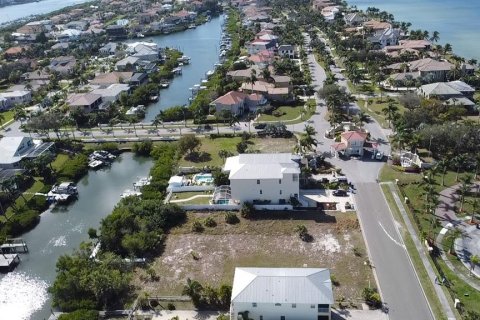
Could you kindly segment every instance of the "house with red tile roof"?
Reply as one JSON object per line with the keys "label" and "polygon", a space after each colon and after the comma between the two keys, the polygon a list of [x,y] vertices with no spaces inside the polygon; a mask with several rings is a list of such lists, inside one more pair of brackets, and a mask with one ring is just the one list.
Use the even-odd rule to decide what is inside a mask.
{"label": "house with red tile roof", "polygon": [[234,91],[230,91],[224,95],[219,97],[210,104],[215,107],[216,113],[220,113],[224,110],[228,110],[234,115],[240,115],[244,113],[246,108],[245,103],[248,95],[242,92]]}
{"label": "house with red tile roof", "polygon": [[341,153],[346,156],[356,155],[363,156],[364,152],[364,147],[368,134],[367,132],[361,131],[347,131],[340,134],[340,142],[336,143],[331,146],[331,150],[334,155]]}

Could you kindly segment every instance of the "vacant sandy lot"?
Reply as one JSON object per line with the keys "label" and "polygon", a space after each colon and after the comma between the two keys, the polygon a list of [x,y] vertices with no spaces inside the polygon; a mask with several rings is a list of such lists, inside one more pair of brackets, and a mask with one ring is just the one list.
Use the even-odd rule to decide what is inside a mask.
{"label": "vacant sandy lot", "polygon": [[[253,220],[240,219],[239,224],[229,225],[224,222],[224,213],[190,213],[188,221],[185,225],[172,231],[167,238],[164,252],[152,265],[159,277],[158,281],[149,281],[143,270],[138,270],[134,282],[139,291],[145,291],[154,295],[180,295],[187,278],[195,279],[204,285],[207,284],[216,287],[222,284],[232,284],[235,266],[282,267],[325,267],[330,269],[340,285],[334,288],[336,300],[343,298],[354,303],[360,302],[361,290],[368,285],[370,280],[374,286],[373,276],[370,269],[364,265],[366,259],[363,239],[355,215],[342,213],[326,216],[320,213],[307,214],[281,212]],[[217,223],[216,227],[204,229],[202,233],[190,232],[193,221],[202,221],[208,216],[213,217]],[[298,224],[305,225],[314,240],[309,243],[302,242],[294,230]],[[357,257],[354,253],[354,248],[363,255]]]}

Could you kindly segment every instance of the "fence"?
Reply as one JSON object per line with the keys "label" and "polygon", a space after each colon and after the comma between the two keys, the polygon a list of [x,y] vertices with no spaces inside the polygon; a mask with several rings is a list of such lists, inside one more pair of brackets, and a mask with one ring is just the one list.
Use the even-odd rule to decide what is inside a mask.
{"label": "fence", "polygon": [[232,205],[216,204],[212,204],[184,205],[180,204],[182,203],[178,203],[176,204],[180,206],[185,210],[200,210],[221,211],[225,211],[240,210],[241,206],[239,205]]}
{"label": "fence", "polygon": [[169,186],[168,191],[175,192],[189,192],[206,191],[210,191],[214,190],[215,187],[212,185],[202,185],[200,186],[188,186],[174,187],[170,187]]}

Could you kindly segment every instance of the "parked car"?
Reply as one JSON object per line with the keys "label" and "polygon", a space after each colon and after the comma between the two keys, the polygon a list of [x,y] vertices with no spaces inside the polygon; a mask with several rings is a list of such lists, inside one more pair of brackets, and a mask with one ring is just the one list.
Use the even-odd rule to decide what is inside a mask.
{"label": "parked car", "polygon": [[254,127],[256,129],[262,130],[266,128],[266,123],[257,123],[259,124],[255,124]]}
{"label": "parked car", "polygon": [[344,183],[348,183],[348,179],[344,176],[337,176],[339,177],[335,177],[330,181],[333,182]]}
{"label": "parked car", "polygon": [[332,194],[335,196],[342,197],[344,197],[348,195],[346,191],[341,189],[336,189],[338,190],[334,190]]}

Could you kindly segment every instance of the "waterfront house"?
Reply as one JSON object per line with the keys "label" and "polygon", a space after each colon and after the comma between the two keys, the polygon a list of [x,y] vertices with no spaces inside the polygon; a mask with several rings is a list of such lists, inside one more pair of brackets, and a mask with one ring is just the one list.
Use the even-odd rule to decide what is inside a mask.
{"label": "waterfront house", "polygon": [[245,103],[247,95],[241,92],[235,91],[230,91],[224,95],[214,100],[211,104],[215,109],[216,113],[220,113],[224,110],[228,110],[234,115],[242,115],[245,111]]}
{"label": "waterfront house", "polygon": [[89,82],[93,85],[98,85],[104,88],[108,87],[112,84],[121,83],[128,83],[133,75],[133,72],[111,72],[107,73],[102,73],[95,76],[96,77]]}
{"label": "waterfront house", "polygon": [[106,105],[113,103],[119,100],[122,93],[124,93],[129,94],[131,90],[129,84],[111,84],[111,85],[105,88],[101,88],[101,87],[95,89],[91,91],[92,94],[96,94],[101,96],[102,100],[102,102]]}
{"label": "waterfront house", "polygon": [[258,93],[264,95],[268,100],[280,102],[286,102],[292,99],[291,90],[291,86],[283,87],[278,87],[274,84],[263,81],[257,81],[253,83],[242,83],[241,88],[242,92],[253,93]]}
{"label": "waterfront house", "polygon": [[293,160],[293,155],[289,153],[281,153],[275,154],[242,154],[232,157],[228,157],[222,171],[228,172],[230,182],[231,196],[232,200],[238,203],[249,202],[253,203],[282,204],[288,203],[292,197],[298,198],[299,192],[299,180],[300,168],[298,163]]}
{"label": "waterfront house", "polygon": [[330,271],[324,268],[253,268],[237,267],[235,270],[232,290],[230,312],[230,320],[238,320],[247,317],[253,320],[274,319],[287,320],[331,320],[331,307],[334,303]]}
{"label": "waterfront house", "polygon": [[390,45],[383,48],[384,52],[391,56],[395,56],[400,53],[408,51],[413,52],[424,52],[430,50],[432,44],[430,41],[421,39],[422,40],[399,40],[398,45]]}
{"label": "waterfront house", "polygon": [[454,81],[450,82],[440,82],[423,85],[417,89],[417,93],[421,96],[428,99],[434,98],[438,99],[443,100],[445,105],[456,106],[463,106],[470,109],[474,109],[475,105],[473,101],[473,94],[475,93],[475,89],[465,83],[461,81]]}
{"label": "waterfront house", "polygon": [[117,51],[118,46],[117,43],[113,42],[110,42],[108,43],[99,49],[99,52],[103,55],[115,55]]}
{"label": "waterfront house", "polygon": [[354,155],[363,156],[364,152],[364,148],[368,133],[359,130],[357,131],[347,131],[340,134],[341,139],[339,143],[336,143],[331,146],[331,151],[335,156],[339,153],[343,153],[343,155],[348,156]]}
{"label": "waterfront house", "polygon": [[312,4],[313,9],[319,11],[320,11],[324,8],[330,6],[335,5],[334,3],[329,0],[314,0]]}
{"label": "waterfront house", "polygon": [[398,63],[392,64],[386,67],[386,69],[396,72],[410,72],[414,79],[419,79],[425,82],[429,83],[439,81],[445,81],[449,72],[455,66],[447,61],[441,60],[435,60],[431,58],[425,58],[405,63]]}
{"label": "waterfront house", "polygon": [[148,82],[148,76],[146,73],[142,72],[137,72],[132,75],[128,82],[131,86],[139,86],[144,84]]}
{"label": "waterfront house", "polygon": [[50,63],[49,68],[50,70],[58,73],[63,76],[71,74],[76,65],[77,62],[75,57],[73,56],[60,56],[52,59]]}
{"label": "waterfront house", "polygon": [[44,143],[40,140],[35,140],[30,137],[16,136],[18,137],[3,137],[0,141],[0,168],[5,169],[13,169],[22,167],[21,163],[23,159],[33,159],[45,153],[51,152],[54,144],[53,142]]}
{"label": "waterfront house", "polygon": [[373,46],[374,48],[378,48],[382,49],[387,46],[391,46],[397,44],[400,37],[400,29],[388,28],[387,29],[375,30],[370,36],[368,39]]}
{"label": "waterfront house", "polygon": [[119,61],[115,64],[115,70],[123,72],[124,71],[134,71],[137,69],[138,63],[141,60],[138,58],[133,56],[129,56]]}
{"label": "waterfront house", "polygon": [[321,9],[321,13],[324,18],[326,22],[333,22],[335,18],[336,14],[340,13],[340,8],[337,6],[328,6]]}
{"label": "waterfront house", "polygon": [[102,108],[102,97],[100,94],[88,93],[77,93],[69,95],[67,99],[67,103],[70,107],[71,110],[81,110],[85,113],[89,113],[93,111],[98,110]]}
{"label": "waterfront house", "polygon": [[359,26],[361,24],[366,21],[365,15],[363,13],[359,12],[353,12],[346,14],[344,17],[345,24],[348,26],[353,27]]}
{"label": "waterfront house", "polygon": [[111,25],[107,27],[106,28],[106,32],[110,39],[121,39],[126,38],[127,34],[127,32],[124,26],[118,25]]}

